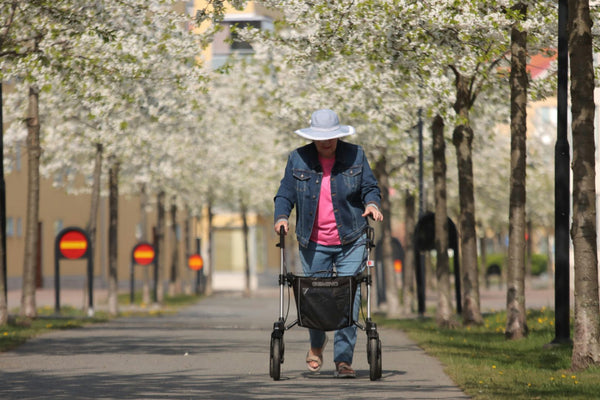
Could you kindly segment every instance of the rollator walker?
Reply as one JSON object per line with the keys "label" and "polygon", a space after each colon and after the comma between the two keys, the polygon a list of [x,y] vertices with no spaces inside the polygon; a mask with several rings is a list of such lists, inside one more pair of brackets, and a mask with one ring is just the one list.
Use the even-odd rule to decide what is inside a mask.
{"label": "rollator walker", "polygon": [[[374,262],[370,258],[371,249],[375,247],[374,242],[374,229],[367,225],[366,232],[366,257],[363,261],[361,272],[354,276],[337,276],[334,271],[331,276],[323,277],[295,275],[287,272],[285,252],[285,232],[282,226],[279,233],[280,239],[277,245],[280,249],[280,271],[278,279],[279,287],[279,318],[273,325],[270,343],[270,376],[276,381],[280,379],[281,373],[281,366],[284,361],[284,332],[296,325],[303,327],[326,331],[332,331],[355,325],[367,334],[367,359],[370,367],[369,376],[372,381],[380,379],[382,373],[381,344],[376,324],[371,319],[371,270],[374,266]],[[356,290],[363,282],[366,287],[366,316],[363,324],[353,320],[353,309]],[[288,286],[288,312],[289,310],[289,287],[293,288],[298,318],[287,326],[287,315],[284,315],[284,286]]]}

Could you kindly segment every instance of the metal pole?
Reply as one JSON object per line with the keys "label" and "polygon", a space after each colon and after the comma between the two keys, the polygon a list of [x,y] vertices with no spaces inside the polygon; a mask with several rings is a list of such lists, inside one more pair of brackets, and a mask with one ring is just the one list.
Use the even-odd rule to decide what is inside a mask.
{"label": "metal pole", "polygon": [[422,113],[422,109],[418,109],[418,140],[419,174],[418,178],[419,180],[419,211],[418,209],[419,218],[423,216],[425,206],[424,191],[423,163],[423,128]]}
{"label": "metal pole", "polygon": [[58,233],[60,234],[55,238],[55,250],[54,254],[55,264],[55,272],[54,276],[55,286],[55,313],[58,314],[60,313],[60,266],[59,268],[60,254],[59,242],[62,235],[62,233]]}
{"label": "metal pole", "polygon": [[[205,293],[204,292],[204,279],[203,268],[199,270],[198,269],[196,276],[196,293],[197,295]],[[201,257],[201,240],[200,238],[196,238],[196,254],[200,255]]]}
{"label": "metal pole", "polygon": [[130,304],[133,304],[134,302],[134,261],[132,260],[130,264]]}
{"label": "metal pole", "polygon": [[[424,194],[423,153],[423,130],[422,109],[419,107],[418,114],[418,144],[419,170],[418,174],[419,196],[419,206],[418,210],[419,222],[424,215],[425,203]],[[417,269],[416,273],[417,283],[418,311],[421,316],[425,313],[425,293],[426,289],[425,272],[425,255],[419,250],[416,255],[417,259]]]}
{"label": "metal pole", "polygon": [[3,111],[2,82],[0,79],[0,233],[0,243],[1,249],[0,249],[2,260],[2,271],[4,283],[4,291],[5,303],[7,303],[7,270],[6,237],[6,193],[3,163]]}
{"label": "metal pole", "polygon": [[158,235],[156,227],[153,227],[153,243],[155,251],[155,256],[153,266],[154,283],[153,292],[153,298],[155,303],[159,302],[158,301],[158,279],[159,257],[159,250]]}
{"label": "metal pole", "polygon": [[87,235],[88,247],[89,245],[87,259],[88,257],[88,316],[90,317],[94,316],[93,290],[94,286],[94,272],[93,253],[94,255],[93,249],[93,245],[90,239],[89,235]]}
{"label": "metal pole", "polygon": [[569,150],[567,117],[568,109],[568,49],[567,28],[568,6],[567,0],[559,0],[558,17],[558,72],[557,105],[557,139],[555,149],[555,333],[555,337],[552,343],[561,343],[570,342],[570,283],[569,240],[570,196],[570,155]]}

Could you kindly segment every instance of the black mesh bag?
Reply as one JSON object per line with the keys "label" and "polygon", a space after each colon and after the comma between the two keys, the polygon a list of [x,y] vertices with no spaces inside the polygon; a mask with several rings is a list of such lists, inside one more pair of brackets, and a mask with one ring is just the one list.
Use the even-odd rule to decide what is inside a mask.
{"label": "black mesh bag", "polygon": [[309,277],[295,276],[293,282],[293,288],[297,309],[299,326],[325,331],[338,330],[353,325],[353,307],[357,286],[355,277],[351,276],[323,277]]}

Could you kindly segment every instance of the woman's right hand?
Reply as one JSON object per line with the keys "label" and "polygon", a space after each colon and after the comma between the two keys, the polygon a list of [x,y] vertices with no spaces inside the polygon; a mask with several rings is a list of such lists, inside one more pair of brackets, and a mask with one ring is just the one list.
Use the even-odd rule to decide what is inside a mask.
{"label": "woman's right hand", "polygon": [[277,222],[276,222],[274,226],[274,229],[277,234],[280,234],[280,227],[283,226],[284,228],[284,234],[288,235],[287,234],[289,229],[288,222],[287,220],[281,220]]}

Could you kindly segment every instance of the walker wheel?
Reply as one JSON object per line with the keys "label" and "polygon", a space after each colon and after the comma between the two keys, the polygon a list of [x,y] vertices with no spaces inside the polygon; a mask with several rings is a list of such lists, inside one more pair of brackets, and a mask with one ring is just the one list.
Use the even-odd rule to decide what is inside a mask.
{"label": "walker wheel", "polygon": [[283,344],[283,338],[275,337],[271,337],[270,356],[270,376],[276,381],[280,379],[281,367],[282,362],[283,364],[283,351],[284,353]]}
{"label": "walker wheel", "polygon": [[373,337],[368,340],[367,348],[367,352],[368,362],[370,366],[370,380],[374,381],[381,378],[382,370],[381,347],[381,341],[378,337]]}

